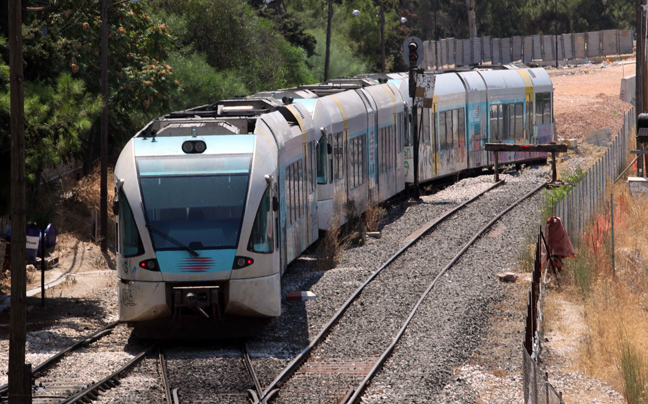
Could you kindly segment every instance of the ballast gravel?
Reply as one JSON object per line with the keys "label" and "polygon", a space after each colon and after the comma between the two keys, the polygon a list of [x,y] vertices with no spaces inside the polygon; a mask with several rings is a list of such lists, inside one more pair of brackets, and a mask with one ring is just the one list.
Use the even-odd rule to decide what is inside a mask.
{"label": "ballast gravel", "polygon": [[[465,376],[478,373],[466,364],[485,336],[493,303],[499,300],[505,289],[493,274],[511,268],[528,238],[537,228],[542,197],[536,196],[512,211],[487,234],[446,274],[416,315],[390,358],[367,389],[361,401],[366,403],[477,402],[479,378]],[[314,256],[304,255],[289,266],[282,279],[282,293],[307,290],[316,294],[316,299],[304,302],[282,301],[282,317],[272,320],[262,333],[248,340],[248,350],[264,389],[279,373],[317,334],[349,296],[387,259],[402,247],[405,239],[430,221],[494,184],[492,175],[463,180],[443,190],[422,198],[422,203],[415,205],[398,205],[392,208],[378,239],[367,239],[366,245],[345,249],[338,267],[327,271],[318,271]],[[547,179],[547,168],[530,168],[511,175],[502,175],[507,183],[490,192],[448,221],[440,225],[436,232],[443,236],[415,247],[397,266],[398,271],[383,274],[362,299],[363,303],[349,310],[349,318],[341,322],[315,354],[328,361],[342,363],[342,368],[355,359],[361,368],[373,362],[398,329],[411,304],[412,297],[427,287],[432,266],[443,267],[451,255],[447,250],[459,250],[467,233],[480,227],[507,204]],[[203,395],[189,396],[186,390],[206,388],[213,384],[240,394],[244,391],[240,383],[243,378],[242,367],[233,368],[234,353],[215,347],[198,347],[192,355],[178,348],[177,356],[186,366],[176,368],[172,381],[179,389],[179,396],[203,401]],[[128,372],[117,387],[103,393],[96,403],[165,403],[156,357],[151,356]],[[338,389],[362,378],[350,371],[341,377],[325,369],[301,369],[292,389],[304,391],[302,396],[279,395],[277,402],[329,402],[339,399]],[[116,317],[116,293],[105,293],[95,303],[107,309],[100,321],[90,322],[94,326],[73,327],[75,336],[90,333],[99,322],[105,323]],[[44,340],[66,342],[58,328],[52,327],[30,336],[35,341]],[[109,348],[100,354],[115,356],[102,358],[107,364],[121,361],[127,354],[122,346]],[[213,397],[209,402],[242,402],[243,396]],[[31,351],[37,343],[29,348],[36,364],[48,351],[45,347]],[[313,389],[312,380],[331,385],[331,389]],[[481,211],[470,211],[472,206],[492,206]],[[511,381],[521,397],[521,382]],[[372,320],[365,320],[367,313],[372,313]],[[318,372],[316,379],[305,377]],[[78,368],[70,364],[71,373]]]}

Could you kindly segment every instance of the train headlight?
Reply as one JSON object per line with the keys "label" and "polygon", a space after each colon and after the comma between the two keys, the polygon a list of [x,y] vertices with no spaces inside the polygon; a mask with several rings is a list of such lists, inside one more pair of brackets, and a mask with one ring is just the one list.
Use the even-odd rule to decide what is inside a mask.
{"label": "train headlight", "polygon": [[196,153],[202,153],[206,150],[206,146],[205,142],[201,141],[197,141],[195,142],[194,143],[194,149]]}
{"label": "train headlight", "polygon": [[240,269],[248,266],[253,264],[254,260],[253,259],[248,257],[236,256],[234,260],[233,269]]}
{"label": "train headlight", "polygon": [[183,152],[189,154],[198,153],[203,153],[206,149],[206,143],[203,141],[187,141],[182,144],[182,148]]}
{"label": "train headlight", "polygon": [[182,144],[182,148],[183,152],[188,153],[193,153],[194,151],[194,142],[192,141],[187,141]]}

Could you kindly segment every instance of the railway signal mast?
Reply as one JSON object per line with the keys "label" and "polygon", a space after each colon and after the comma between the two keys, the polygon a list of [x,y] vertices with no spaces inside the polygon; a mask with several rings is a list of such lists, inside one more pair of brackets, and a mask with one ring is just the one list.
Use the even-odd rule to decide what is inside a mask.
{"label": "railway signal mast", "polygon": [[[408,38],[404,41],[403,50],[404,62],[409,65],[409,94],[412,99],[415,99],[416,91],[416,77],[417,73],[422,73],[424,69],[419,69],[423,57],[423,42],[418,38],[413,36]],[[419,192],[419,174],[418,170],[419,150],[419,128],[417,114],[417,105],[415,100],[412,106],[412,120],[413,154],[414,176],[414,197],[417,201],[420,197]]]}

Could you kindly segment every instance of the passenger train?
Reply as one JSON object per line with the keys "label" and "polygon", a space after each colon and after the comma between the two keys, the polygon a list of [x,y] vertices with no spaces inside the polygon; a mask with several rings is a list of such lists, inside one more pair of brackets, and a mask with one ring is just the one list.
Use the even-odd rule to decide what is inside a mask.
{"label": "passenger train", "polygon": [[[114,169],[117,255],[120,320],[136,326],[158,321],[173,323],[188,315],[214,322],[227,316],[274,317],[281,314],[281,276],[287,265],[318,239],[320,230],[328,230],[341,204],[352,199],[361,213],[368,205],[389,199],[413,182],[412,138],[412,100],[408,95],[408,74],[392,74],[379,81],[370,77],[331,80],[326,83],[260,93],[165,115],[153,120],[126,144]],[[502,69],[477,69],[460,72],[435,73],[435,84],[433,99],[420,112],[419,178],[421,182],[492,164],[483,146],[489,141],[520,144],[547,143],[553,140],[552,83],[545,70],[510,67]],[[540,155],[500,153],[499,162],[519,163]]]}

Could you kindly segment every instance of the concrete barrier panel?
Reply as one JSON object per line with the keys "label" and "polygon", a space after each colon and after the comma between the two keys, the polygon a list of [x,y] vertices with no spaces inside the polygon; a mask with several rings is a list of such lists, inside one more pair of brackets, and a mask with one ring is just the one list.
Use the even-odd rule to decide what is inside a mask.
{"label": "concrete barrier panel", "polygon": [[533,38],[530,36],[524,38],[523,49],[523,62],[525,63],[529,63],[532,61],[533,57]]}
{"label": "concrete barrier panel", "polygon": [[602,55],[605,56],[615,55],[619,54],[618,49],[618,30],[607,30],[601,31],[602,37],[601,42],[602,40]]}
{"label": "concrete barrier panel", "polygon": [[501,43],[501,50],[502,64],[506,64],[511,63],[511,38],[502,38]]}
{"label": "concrete barrier panel", "polygon": [[585,46],[585,33],[573,33],[573,43],[574,59],[583,59],[586,57]]}
{"label": "concrete barrier panel", "polygon": [[501,39],[497,38],[493,38],[495,39],[492,39],[492,52],[493,56],[492,60],[493,64],[500,64],[502,63],[501,52]]}
{"label": "concrete barrier panel", "polygon": [[601,36],[599,31],[595,31],[586,33],[587,45],[587,58],[601,57],[600,44],[600,40]]}
{"label": "concrete barrier panel", "polygon": [[512,38],[512,42],[511,57],[513,61],[521,61],[522,59],[523,38],[519,36],[515,36]]}
{"label": "concrete barrier panel", "polygon": [[484,36],[486,37],[482,37],[482,63],[491,62],[492,60],[491,38],[490,36]]}
{"label": "concrete barrier panel", "polygon": [[632,54],[634,51],[634,44],[633,42],[634,30],[621,30],[618,32],[619,38],[619,54]]}
{"label": "concrete barrier panel", "polygon": [[635,105],[636,93],[636,76],[632,75],[634,76],[630,76],[622,78],[621,82],[620,95],[620,99],[633,105]]}
{"label": "concrete barrier panel", "polygon": [[564,54],[563,52],[564,59],[569,60],[574,59],[573,48],[573,38],[572,34],[562,34],[562,38],[563,46]]}

